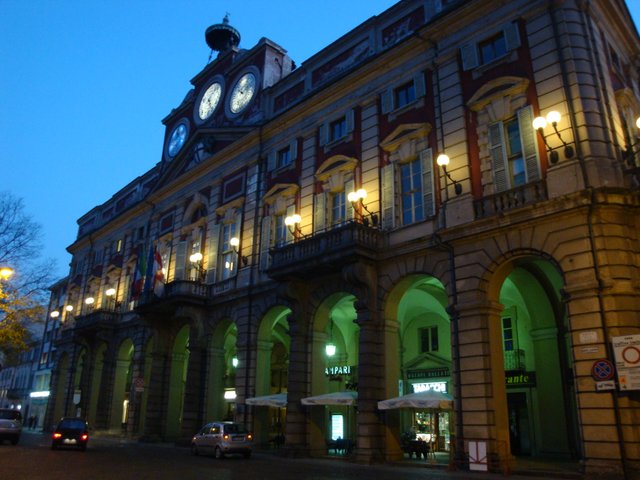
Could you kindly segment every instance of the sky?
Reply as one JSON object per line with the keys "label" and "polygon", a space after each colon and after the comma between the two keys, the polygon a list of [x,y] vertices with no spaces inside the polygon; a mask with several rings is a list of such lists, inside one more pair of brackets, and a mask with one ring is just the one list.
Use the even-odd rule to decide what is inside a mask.
{"label": "sky", "polygon": [[[190,80],[207,65],[210,51],[203,38],[206,28],[230,13],[230,22],[241,34],[240,48],[251,48],[264,36],[284,47],[298,65],[369,18],[381,13],[394,4],[395,0],[325,0],[318,2],[299,0],[12,0],[0,0],[0,191],[8,191],[23,200],[26,211],[43,229],[43,258],[53,258],[57,265],[54,277],[65,277],[71,257],[65,249],[76,239],[78,218],[104,202],[135,178],[152,168],[161,158],[164,130],[161,120],[181,102],[191,87]],[[626,0],[636,23],[640,22],[640,0]]]}

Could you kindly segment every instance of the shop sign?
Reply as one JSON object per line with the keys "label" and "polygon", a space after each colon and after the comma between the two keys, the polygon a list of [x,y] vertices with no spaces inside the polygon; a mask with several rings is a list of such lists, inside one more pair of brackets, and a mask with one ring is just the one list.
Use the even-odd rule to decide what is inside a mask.
{"label": "shop sign", "polygon": [[347,375],[351,374],[351,366],[343,365],[345,366],[339,366],[329,367],[325,368],[325,376]]}
{"label": "shop sign", "polygon": [[407,371],[407,379],[437,378],[448,377],[450,376],[450,371],[449,367],[442,367],[438,368],[427,369],[411,370]]}
{"label": "shop sign", "polygon": [[506,371],[505,374],[506,384],[507,388],[512,387],[514,388],[519,387],[536,387],[536,373],[527,371]]}
{"label": "shop sign", "polygon": [[640,390],[640,335],[629,335],[625,336],[618,336],[612,337],[612,343],[618,379],[619,389],[624,391],[631,390]]}
{"label": "shop sign", "polygon": [[415,383],[412,385],[414,393],[422,392],[427,391],[433,391],[447,393],[447,382],[430,382],[428,383]]}

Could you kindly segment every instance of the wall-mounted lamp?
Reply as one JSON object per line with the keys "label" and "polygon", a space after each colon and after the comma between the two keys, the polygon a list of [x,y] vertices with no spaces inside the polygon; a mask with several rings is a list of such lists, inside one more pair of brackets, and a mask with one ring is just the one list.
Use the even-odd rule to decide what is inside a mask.
{"label": "wall-mounted lamp", "polygon": [[[235,253],[239,255],[239,246],[240,242],[238,237],[233,237],[228,241],[231,246],[234,252]],[[239,256],[241,259],[244,266],[246,266],[248,262],[248,257],[246,256]]]}
{"label": "wall-mounted lamp", "polygon": [[235,368],[237,368],[239,363],[239,361],[237,357],[235,356],[233,357],[232,358],[232,366]]}
{"label": "wall-mounted lamp", "polygon": [[561,114],[556,111],[551,111],[547,114],[546,118],[541,116],[537,117],[533,120],[533,126],[541,136],[549,152],[550,157],[550,161],[553,165],[558,162],[558,153],[548,143],[544,133],[544,129],[548,124],[552,125],[557,136],[564,146],[564,150],[565,158],[572,158],[574,154],[574,150],[572,146],[566,143],[559,133],[557,126],[561,118]]}
{"label": "wall-mounted lamp", "polygon": [[368,217],[362,215],[362,220],[366,227],[369,223],[369,218],[371,218],[371,222],[373,226],[378,226],[378,216],[374,213],[369,210],[363,201],[366,197],[367,193],[365,189],[361,188],[356,191],[350,192],[347,197],[348,201],[352,203],[353,208],[357,211],[357,205],[361,206],[363,210],[367,213]]}
{"label": "wall-mounted lamp", "polygon": [[336,353],[337,348],[335,344],[331,342],[328,342],[325,346],[325,352],[328,357],[331,357],[335,355]]}
{"label": "wall-mounted lamp", "polygon": [[109,301],[113,301],[113,308],[116,309],[120,306],[120,301],[119,303],[116,299],[116,289],[112,287],[110,287],[105,291],[105,295],[108,297]]}
{"label": "wall-mounted lamp", "polygon": [[196,269],[198,276],[198,281],[203,282],[206,276],[206,272],[202,265],[203,256],[201,252],[196,252],[190,255],[189,260],[191,263],[193,268]]}
{"label": "wall-mounted lamp", "polygon": [[95,301],[94,297],[90,297],[87,297],[84,302],[87,307],[91,310],[92,309],[95,302]]}
{"label": "wall-mounted lamp", "polygon": [[60,316],[60,312],[58,310],[54,310],[50,312],[50,317],[54,319],[56,319]]}
{"label": "wall-mounted lamp", "polygon": [[300,228],[301,216],[298,214],[294,214],[290,216],[287,216],[284,221],[285,224],[288,228],[290,232],[294,237],[299,236],[301,232]]}
{"label": "wall-mounted lamp", "polygon": [[450,162],[449,156],[443,153],[437,156],[436,162],[441,168],[442,166],[443,171],[448,179],[453,183],[455,192],[459,196],[462,192],[462,185],[452,178],[447,170],[447,166]]}
{"label": "wall-mounted lamp", "polygon": [[71,305],[67,305],[65,308],[65,310],[69,313],[73,311],[73,306]]}

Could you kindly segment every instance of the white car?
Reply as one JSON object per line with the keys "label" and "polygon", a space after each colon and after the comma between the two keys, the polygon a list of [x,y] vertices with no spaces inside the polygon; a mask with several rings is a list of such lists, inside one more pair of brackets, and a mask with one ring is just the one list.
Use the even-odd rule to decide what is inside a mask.
{"label": "white car", "polygon": [[0,443],[7,438],[14,446],[18,443],[22,430],[22,415],[20,410],[3,408],[0,411]]}
{"label": "white car", "polygon": [[193,436],[191,443],[191,450],[194,455],[203,454],[213,455],[217,458],[222,458],[228,454],[241,454],[246,458],[251,457],[253,442],[253,435],[241,424],[233,422],[218,421],[209,423],[203,426],[198,433]]}

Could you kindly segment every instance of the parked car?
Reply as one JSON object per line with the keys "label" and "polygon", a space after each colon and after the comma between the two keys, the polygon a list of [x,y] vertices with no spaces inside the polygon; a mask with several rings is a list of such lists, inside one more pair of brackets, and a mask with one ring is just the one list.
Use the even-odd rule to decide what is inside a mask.
{"label": "parked car", "polygon": [[241,454],[246,458],[251,457],[253,442],[253,436],[242,424],[224,421],[216,421],[204,425],[193,437],[191,443],[191,450],[194,455],[203,454],[213,455],[217,458],[222,458],[228,454]]}
{"label": "parked car", "polygon": [[14,446],[18,443],[22,430],[22,415],[20,411],[16,409],[1,408],[0,411],[0,444],[5,439],[10,441]]}
{"label": "parked car", "polygon": [[60,447],[72,447],[81,449],[82,451],[86,450],[89,439],[89,428],[88,424],[84,419],[75,417],[63,417],[54,430],[52,437],[51,449],[54,450]]}

